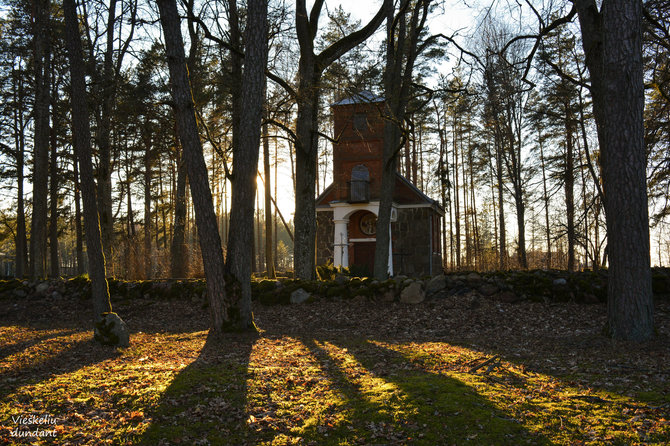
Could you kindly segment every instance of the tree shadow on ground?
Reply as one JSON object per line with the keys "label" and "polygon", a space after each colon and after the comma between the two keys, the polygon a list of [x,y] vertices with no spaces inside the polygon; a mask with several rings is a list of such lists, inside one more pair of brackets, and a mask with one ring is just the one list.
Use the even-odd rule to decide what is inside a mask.
{"label": "tree shadow on ground", "polygon": [[63,336],[68,336],[77,332],[74,330],[61,330],[59,331],[54,331],[49,333],[39,334],[30,338],[14,342],[8,343],[0,347],[0,361],[10,356],[25,350],[38,344],[45,341]]}
{"label": "tree shadow on ground", "polygon": [[[343,409],[350,412],[344,429],[336,430],[331,433],[327,444],[338,444],[342,441],[356,440],[359,445],[361,440],[365,443],[430,445],[439,444],[518,444],[525,441],[534,444],[550,444],[546,438],[528,431],[518,422],[473,389],[457,379],[428,372],[412,364],[406,357],[395,351],[383,348],[366,341],[339,338],[326,341],[302,339],[314,356],[318,358],[344,397],[346,403]],[[319,436],[318,430],[312,430],[304,435],[322,444],[323,436]]]}
{"label": "tree shadow on ground", "polygon": [[219,336],[209,335],[197,359],[179,372],[162,395],[160,401],[152,412],[147,414],[150,424],[141,437],[134,440],[133,444],[152,446],[159,444],[226,444],[237,445],[252,444],[251,435],[245,424],[247,417],[245,410],[247,395],[247,381],[249,374],[249,360],[253,345],[258,338],[256,333],[238,333]]}
{"label": "tree shadow on ground", "polygon": [[[75,338],[69,336],[63,336],[63,341],[54,340],[61,345],[53,349],[57,351],[36,351],[34,355],[17,359],[18,365],[14,364],[0,373],[0,400],[4,399],[24,386],[36,386],[58,375],[70,374],[78,370],[118,356],[120,353],[112,347],[101,345],[93,340],[92,336],[83,333]],[[25,398],[33,398],[29,395],[17,395],[15,399]]]}

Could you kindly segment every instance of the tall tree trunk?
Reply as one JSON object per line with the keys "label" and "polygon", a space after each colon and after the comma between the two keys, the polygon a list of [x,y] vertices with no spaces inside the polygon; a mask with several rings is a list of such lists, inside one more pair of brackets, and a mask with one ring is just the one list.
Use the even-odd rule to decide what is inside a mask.
{"label": "tall tree trunk", "polygon": [[538,129],[538,141],[540,152],[540,158],[542,175],[543,193],[543,199],[545,211],[545,235],[547,247],[546,266],[547,269],[551,269],[552,265],[551,229],[550,227],[549,204],[549,199],[546,174],[546,165],[545,163],[543,138],[541,134],[541,130]]}
{"label": "tall tree trunk", "polygon": [[50,66],[50,58],[49,37],[50,33],[49,18],[50,0],[35,0],[34,5],[34,16],[33,29],[35,97],[34,114],[34,134],[33,207],[31,225],[30,250],[30,258],[31,276],[36,277],[42,277],[46,276],[47,217],[49,142]]}
{"label": "tall tree trunk", "polygon": [[575,231],[574,179],[574,160],[573,119],[568,103],[564,105],[565,116],[565,130],[566,144],[564,182],[565,188],[566,217],[567,219],[567,238],[568,242],[567,263],[567,269],[574,272],[575,266],[575,244],[576,240]]}
{"label": "tall tree trunk", "polygon": [[75,155],[73,162],[74,190],[75,212],[75,230],[76,244],[77,274],[80,275],[84,274],[86,271],[83,250],[82,211],[81,213],[80,196],[80,182],[77,156]]}
{"label": "tall tree trunk", "polygon": [[151,198],[152,164],[150,143],[145,142],[144,167],[144,242],[144,250],[143,254],[144,262],[144,279],[147,280],[152,278],[152,256],[153,258],[151,239],[151,219],[152,215],[151,208]]}
{"label": "tall tree trunk", "polygon": [[50,202],[49,221],[49,230],[50,270],[49,275],[57,278],[60,274],[58,236],[58,207],[59,183],[58,160],[56,129],[57,124],[55,111],[52,111],[52,120],[53,124],[50,133],[50,151],[49,198]]}
{"label": "tall tree trunk", "polygon": [[[99,157],[98,170],[98,193],[100,221],[103,247],[106,259],[111,260],[113,230],[111,152],[111,119],[115,94],[113,58],[114,52],[114,33],[116,18],[116,0],[110,0],[108,10],[106,45],[103,64],[101,99],[101,113],[97,130],[97,140]],[[110,262],[107,267],[112,267]]]}
{"label": "tall tree trunk", "polygon": [[102,247],[95,186],[92,163],[92,152],[90,144],[89,110],[86,95],[85,71],[75,4],[73,0],[63,0],[66,31],[66,44],[70,61],[73,144],[79,164],[82,190],[84,222],[88,259],[89,274],[93,301],[94,318],[97,321],[101,314],[112,310],[109,295],[108,285],[105,274],[105,260]]}
{"label": "tall tree trunk", "polygon": [[644,93],[642,47],[642,1],[612,0],[603,2],[600,12],[595,0],[579,0],[574,2],[578,13],[587,65],[591,76],[593,105],[601,151],[601,169],[607,229],[609,262],[608,289],[608,332],[613,338],[640,341],[652,338],[654,331],[653,300],[651,281],[648,207],[646,181],[646,155],[644,139]]}
{"label": "tall tree trunk", "polygon": [[471,269],[472,265],[472,240],[470,230],[470,221],[469,216],[470,212],[468,200],[469,200],[467,171],[466,154],[465,155],[466,150],[463,146],[463,138],[461,138],[461,145],[460,149],[462,177],[463,201],[464,230],[465,232],[465,264],[467,269]]}
{"label": "tall tree trunk", "polygon": [[183,158],[180,146],[177,150],[177,174],[174,210],[174,225],[171,249],[171,276],[174,278],[182,278],[186,277],[188,269],[188,257],[186,254],[185,235],[186,223],[186,167]]}
{"label": "tall tree trunk", "polygon": [[263,125],[263,150],[264,172],[265,181],[264,182],[264,193],[265,201],[264,205],[265,223],[265,250],[266,270],[267,276],[270,280],[276,278],[275,274],[273,256],[272,212],[271,195],[271,180],[270,164],[269,141],[268,125],[266,121]]}
{"label": "tall tree trunk", "polygon": [[518,188],[515,194],[515,202],[517,217],[518,245],[519,268],[526,269],[528,268],[526,249],[525,246],[525,204],[523,200],[523,192],[522,188]]}
{"label": "tall tree trunk", "polygon": [[[17,106],[14,111],[14,129],[16,153],[17,183],[17,218],[16,241],[16,277],[20,278],[24,277],[28,268],[27,243],[24,196],[24,175],[25,153],[25,130],[23,110]],[[12,78],[17,84],[14,89],[15,91],[14,99],[17,104],[24,104],[25,95],[23,85],[23,76],[16,74]]]}
{"label": "tall tree trunk", "polygon": [[496,165],[498,196],[498,203],[499,239],[499,268],[504,271],[508,266],[507,259],[506,232],[504,209],[504,186],[503,182],[504,180],[503,176],[502,149],[500,146],[501,142],[497,140],[496,145]]}
{"label": "tall tree trunk", "polygon": [[180,26],[179,15],[177,11],[176,0],[159,0],[160,19],[164,34],[167,60],[170,74],[170,83],[176,118],[193,201],[206,281],[212,332],[219,333],[230,323],[229,306],[226,300],[224,260],[217,225],[202,147],[198,132],[192,95],[190,87]]}
{"label": "tall tree trunk", "polygon": [[418,44],[420,34],[424,28],[431,0],[420,0],[410,7],[409,2],[401,4],[397,17],[393,8],[387,8],[386,13],[387,34],[386,63],[384,77],[384,86],[386,98],[386,120],[384,126],[384,138],[382,164],[381,194],[377,222],[374,270],[374,277],[378,280],[387,279],[389,272],[389,263],[392,264],[391,239],[391,214],[394,188],[397,172],[397,158],[403,143],[401,126],[406,116],[406,110],[410,95],[410,87],[413,77],[414,64],[420,51]]}
{"label": "tall tree trunk", "polygon": [[296,278],[307,280],[313,279],[315,274],[315,253],[316,219],[315,194],[317,156],[318,152],[318,114],[319,92],[318,85],[320,76],[315,71],[315,62],[300,59],[299,73],[300,83],[299,90],[304,93],[299,105],[296,128],[297,141],[295,146],[296,164],[295,180],[296,186],[295,209],[295,219],[294,268]]}
{"label": "tall tree trunk", "polygon": [[455,234],[455,246],[456,266],[457,270],[461,268],[461,243],[460,220],[460,198],[459,187],[458,156],[459,157],[457,132],[459,132],[456,113],[454,115],[453,132],[454,136],[453,141],[453,166],[454,172],[453,176],[454,180],[454,195],[455,193],[454,208]]}

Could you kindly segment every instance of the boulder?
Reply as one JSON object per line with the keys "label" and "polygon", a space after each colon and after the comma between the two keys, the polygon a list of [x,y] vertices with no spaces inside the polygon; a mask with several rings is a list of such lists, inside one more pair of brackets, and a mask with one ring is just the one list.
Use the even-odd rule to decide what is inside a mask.
{"label": "boulder", "polygon": [[47,282],[40,282],[35,288],[35,293],[38,294],[42,295],[46,295],[47,292],[50,286],[51,285]]}
{"label": "boulder", "polygon": [[403,289],[400,296],[400,301],[404,303],[412,304],[416,304],[424,301],[425,297],[425,294],[422,288],[422,284],[419,282],[413,282],[408,286]]}
{"label": "boulder", "polygon": [[306,302],[311,296],[311,294],[303,289],[299,288],[291,293],[290,298],[290,303],[293,304],[298,304]]}
{"label": "boulder", "polygon": [[436,276],[429,280],[426,286],[426,296],[430,297],[443,291],[447,288],[448,285],[446,276],[443,274]]}
{"label": "boulder", "polygon": [[563,286],[567,285],[567,280],[564,278],[558,278],[554,280],[553,281],[553,285],[556,286]]}
{"label": "boulder", "polygon": [[18,288],[13,290],[13,295],[18,298],[25,298],[27,295],[26,291],[22,289]]}
{"label": "boulder", "polygon": [[95,324],[94,335],[95,340],[105,345],[111,345],[121,347],[128,347],[129,343],[129,332],[126,324],[116,313],[110,312],[106,312],[101,314]]}

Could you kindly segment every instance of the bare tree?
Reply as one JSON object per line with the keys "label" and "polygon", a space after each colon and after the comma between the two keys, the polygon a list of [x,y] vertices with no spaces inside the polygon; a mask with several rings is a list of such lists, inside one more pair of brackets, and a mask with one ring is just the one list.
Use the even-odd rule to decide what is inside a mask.
{"label": "bare tree", "polygon": [[[84,228],[86,239],[94,314],[96,325],[108,313],[112,312],[108,286],[105,274],[105,259],[102,247],[92,162],[92,152],[90,144],[91,134],[89,124],[89,111],[86,93],[85,70],[75,4],[73,0],[64,0],[63,5],[64,9],[66,32],[66,44],[70,62],[72,123],[73,143],[80,169],[84,210]],[[119,338],[107,338],[105,333],[96,332],[96,338],[103,343],[115,343],[124,342]],[[99,334],[104,335],[100,339]]]}
{"label": "bare tree", "polygon": [[185,163],[188,175],[191,194],[195,210],[195,216],[207,285],[211,328],[214,333],[218,333],[231,323],[230,305],[226,300],[226,286],[223,255],[208,179],[208,175],[197,125],[180,27],[180,21],[175,0],[159,0],[160,20],[163,28],[173,102]]}

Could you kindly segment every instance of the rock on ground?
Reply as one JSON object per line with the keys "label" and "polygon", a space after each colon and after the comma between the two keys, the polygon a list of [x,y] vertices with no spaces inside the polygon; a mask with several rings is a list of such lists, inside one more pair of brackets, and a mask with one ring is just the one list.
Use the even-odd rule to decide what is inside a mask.
{"label": "rock on ground", "polygon": [[115,313],[111,312],[101,313],[99,320],[95,322],[94,336],[95,340],[105,345],[112,345],[122,347],[129,347],[129,331],[127,326],[123,320]]}
{"label": "rock on ground", "polygon": [[311,294],[303,289],[299,288],[291,293],[290,298],[290,303],[294,304],[298,304],[306,302],[311,296]]}
{"label": "rock on ground", "polygon": [[443,274],[436,276],[429,280],[426,287],[426,296],[430,297],[445,290],[448,284],[446,276]]}
{"label": "rock on ground", "polygon": [[425,294],[423,290],[420,282],[413,282],[402,290],[400,298],[400,301],[404,303],[415,304],[423,302],[425,298]]}

